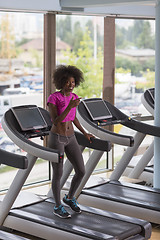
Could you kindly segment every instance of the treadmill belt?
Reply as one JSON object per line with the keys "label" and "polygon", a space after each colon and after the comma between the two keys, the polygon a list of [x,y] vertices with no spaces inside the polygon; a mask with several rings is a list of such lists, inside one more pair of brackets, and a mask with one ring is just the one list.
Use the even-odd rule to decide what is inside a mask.
{"label": "treadmill belt", "polygon": [[112,181],[101,185],[93,187],[83,190],[82,193],[88,195],[97,197],[105,199],[119,202],[127,204],[141,207],[158,211],[160,211],[160,192],[146,187],[133,184],[130,186],[126,184],[127,185],[119,183],[121,182]]}
{"label": "treadmill belt", "polygon": [[133,235],[134,236],[137,234],[141,233],[142,229],[139,225],[124,220],[120,220],[120,217],[116,218],[117,214],[114,214],[115,218],[110,213],[108,217],[104,211],[104,215],[99,214],[97,210],[91,211],[92,208],[88,208],[87,207],[88,211],[84,211],[82,206],[82,213],[80,214],[73,213],[69,208],[65,206],[66,210],[72,214],[72,218],[66,219],[61,219],[53,214],[53,203],[46,201],[38,203],[18,209],[11,210],[10,215],[36,222],[40,224],[44,224],[51,227],[76,234],[87,237],[91,239],[119,239],[119,240],[127,238]]}

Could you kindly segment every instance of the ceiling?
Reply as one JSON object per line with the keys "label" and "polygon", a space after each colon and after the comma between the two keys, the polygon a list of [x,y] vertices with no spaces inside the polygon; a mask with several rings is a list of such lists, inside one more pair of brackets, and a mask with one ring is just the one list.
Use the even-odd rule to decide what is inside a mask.
{"label": "ceiling", "polygon": [[71,14],[76,13],[89,15],[92,14],[107,16],[126,17],[132,17],[155,18],[155,12],[156,0],[99,0],[26,0],[11,0],[3,1],[5,0],[0,0],[0,9],[6,11],[6,10],[17,11],[33,12],[37,11],[44,12],[66,12]]}
{"label": "ceiling", "polygon": [[86,13],[90,13],[104,15],[111,15],[122,16],[145,17],[154,18],[155,16],[155,10],[156,2],[158,1],[152,0],[142,0],[144,1],[138,0],[60,0],[60,5],[62,10],[74,11]]}

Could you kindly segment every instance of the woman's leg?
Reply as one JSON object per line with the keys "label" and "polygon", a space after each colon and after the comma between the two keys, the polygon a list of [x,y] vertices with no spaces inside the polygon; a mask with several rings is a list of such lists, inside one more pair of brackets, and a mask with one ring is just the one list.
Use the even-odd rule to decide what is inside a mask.
{"label": "woman's leg", "polygon": [[[61,191],[60,184],[60,180],[62,176],[63,170],[63,159],[62,162],[58,163],[52,163],[53,171],[52,185],[52,189],[56,205],[57,206],[61,205],[60,192]],[[50,132],[49,136],[48,147],[59,150],[62,152],[64,152],[64,144],[60,142],[60,136],[51,132]]]}
{"label": "woman's leg", "polygon": [[52,189],[55,201],[55,205],[57,208],[60,204],[61,206],[60,190],[61,192],[60,184],[60,180],[62,176],[63,170],[63,163],[52,163],[53,171],[52,185]]}
{"label": "woman's leg", "polygon": [[71,199],[72,199],[85,173],[85,170],[84,163],[81,151],[75,136],[73,136],[68,138],[69,142],[65,148],[65,150],[67,157],[72,164],[74,168],[75,172],[75,174],[72,180],[70,188],[68,195],[68,198]]}

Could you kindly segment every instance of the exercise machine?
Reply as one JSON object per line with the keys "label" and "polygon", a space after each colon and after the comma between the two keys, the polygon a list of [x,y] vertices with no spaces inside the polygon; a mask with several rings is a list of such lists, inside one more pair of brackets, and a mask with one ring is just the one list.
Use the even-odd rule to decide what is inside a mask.
{"label": "exercise machine", "polygon": [[[92,99],[85,99],[79,104],[77,113],[77,117],[83,126],[90,132],[101,139],[104,139],[120,145],[129,146],[128,151],[126,151],[111,175],[110,179],[107,183],[87,189],[83,190],[83,186],[77,190],[79,195],[77,194],[78,200],[81,204],[85,204],[94,207],[100,207],[101,209],[113,211],[122,214],[147,220],[156,223],[160,224],[160,191],[148,187],[135,184],[123,183],[119,182],[119,180],[129,163],[137,148],[140,144],[144,138],[147,133],[153,136],[160,136],[160,128],[155,126],[150,125],[136,120],[128,116],[123,113],[113,105],[107,101],[103,101],[110,113],[111,117],[109,118],[100,118],[104,115],[104,111],[105,110],[101,111],[101,106],[97,107],[97,102],[99,102],[103,99],[94,98]],[[103,126],[111,125],[119,123],[125,126],[136,131],[134,138],[134,145],[132,144],[133,140],[130,135],[130,141],[128,136],[116,134],[103,128]],[[93,120],[93,115],[91,118],[91,113],[97,115],[97,108],[100,119]],[[86,102],[88,104],[89,110],[86,106]],[[93,106],[96,102],[96,107]]]}
{"label": "exercise machine", "polygon": [[[22,169],[26,169],[28,165],[28,161],[26,157],[16,154],[11,153],[6,151],[2,149],[0,149],[0,166],[1,164],[9,166],[16,168]],[[6,231],[6,229],[2,227],[0,227],[0,239],[3,240],[25,240],[30,239],[17,235],[13,234],[10,232]],[[0,201],[0,205],[1,207],[1,203]]]}
{"label": "exercise machine", "polygon": [[[32,105],[20,106],[9,110],[3,115],[2,124],[4,130],[14,143],[18,145],[22,149],[27,152],[28,166],[26,170],[19,170],[1,205],[0,220],[0,224],[6,227],[30,234],[47,240],[52,239],[93,239],[149,239],[151,234],[151,226],[149,222],[140,220],[93,208],[84,206],[81,206],[82,212],[81,214],[72,213],[72,219],[61,219],[53,214],[54,199],[49,197],[43,197],[33,194],[23,195],[21,191],[22,187],[38,157],[53,162],[60,162],[64,155],[56,150],[41,146],[29,140],[31,137],[38,137],[42,138],[48,134],[52,124],[49,113],[44,109]],[[111,146],[110,142],[94,138],[92,143],[87,142],[88,147],[109,151]],[[84,137],[83,141],[85,137],[78,134],[76,136]],[[67,206],[67,211],[70,211]]]}
{"label": "exercise machine", "polygon": [[[133,165],[129,164],[129,166],[125,169],[124,173],[125,177],[126,175],[131,178],[138,178],[146,182],[147,185],[149,185],[153,186],[153,178],[154,168],[153,170],[154,164],[154,139],[148,148],[144,153],[144,154],[139,157],[133,157],[131,161],[134,163]],[[150,88],[152,89],[148,89],[142,94],[141,99],[142,103],[149,113],[153,116],[154,116],[154,88]],[[154,119],[153,117],[152,121]]]}
{"label": "exercise machine", "polygon": [[141,101],[144,106],[148,111],[148,112],[152,114],[152,116],[154,116],[154,112],[155,98],[155,89],[153,88],[149,88],[151,89],[148,89],[142,94]]}

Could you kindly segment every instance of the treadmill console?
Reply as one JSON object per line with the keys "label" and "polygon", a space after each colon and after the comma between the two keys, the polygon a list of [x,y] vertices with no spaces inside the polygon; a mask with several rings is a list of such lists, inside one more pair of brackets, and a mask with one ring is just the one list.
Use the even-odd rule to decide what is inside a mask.
{"label": "treadmill console", "polygon": [[39,108],[35,105],[23,105],[25,106],[20,106],[11,108],[12,111],[16,120],[19,125],[21,132],[26,138],[41,137],[41,138],[44,136],[49,134],[50,126],[49,127],[42,113]]}
{"label": "treadmill console", "polygon": [[99,98],[100,99],[90,99],[82,100],[82,102],[84,105],[87,111],[92,122],[99,126],[104,126],[109,125],[122,123],[124,121],[121,119],[119,119],[112,114],[111,111],[107,105],[106,101],[103,100]]}
{"label": "treadmill console", "polygon": [[83,103],[85,106],[93,121],[94,120],[104,120],[112,118],[112,115],[110,111],[105,102],[101,99],[98,99],[96,100],[87,101],[83,101]]}

